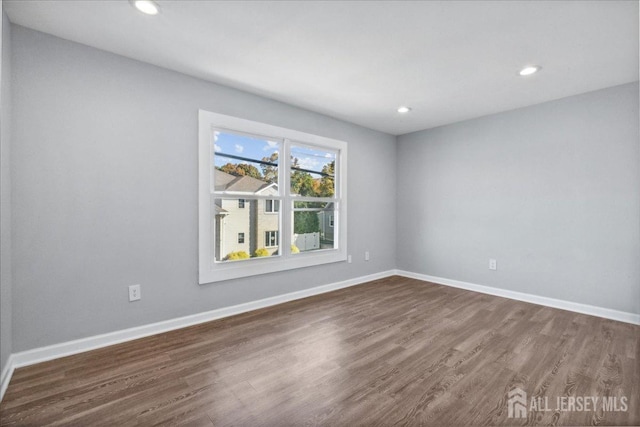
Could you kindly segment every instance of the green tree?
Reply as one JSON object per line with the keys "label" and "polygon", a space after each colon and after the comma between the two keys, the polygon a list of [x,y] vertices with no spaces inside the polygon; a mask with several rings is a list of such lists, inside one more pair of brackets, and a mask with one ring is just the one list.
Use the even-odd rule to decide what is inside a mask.
{"label": "green tree", "polygon": [[291,187],[292,193],[301,195],[302,196],[316,196],[318,195],[315,190],[314,180],[312,176],[307,172],[302,171],[295,169],[300,167],[298,158],[292,157]]}
{"label": "green tree", "polygon": [[228,163],[218,169],[224,172],[236,176],[249,176],[258,179],[263,179],[261,172],[254,166],[250,164],[244,163],[238,164]]}
{"label": "green tree", "polygon": [[319,193],[320,197],[333,197],[335,193],[335,179],[334,181],[335,173],[335,160],[334,160],[323,167],[322,171],[325,175],[324,174],[320,180]]}
{"label": "green tree", "polygon": [[319,220],[317,212],[311,211],[299,211],[294,213],[294,233],[298,234],[302,234],[319,232],[320,230]]}
{"label": "green tree", "polygon": [[[334,194],[334,179],[335,161],[328,164],[323,167],[322,171],[324,175],[319,179],[314,179],[310,173],[295,169],[299,167],[299,159],[292,157],[291,188],[292,193],[310,197],[332,197]],[[294,233],[299,234],[314,233],[320,231],[318,212],[314,211],[298,211],[294,213]],[[314,202],[296,202],[296,206],[302,208],[314,207]]]}
{"label": "green tree", "polygon": [[[276,166],[261,164],[261,167],[263,176],[263,180],[269,183],[277,183],[278,175],[278,169]],[[273,163],[277,163],[278,159],[278,153],[276,152],[271,155],[272,156],[262,158],[262,161],[267,162]]]}

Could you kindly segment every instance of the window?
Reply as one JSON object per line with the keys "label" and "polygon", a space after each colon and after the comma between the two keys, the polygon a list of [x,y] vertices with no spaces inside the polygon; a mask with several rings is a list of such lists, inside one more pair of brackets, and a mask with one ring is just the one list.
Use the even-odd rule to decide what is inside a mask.
{"label": "window", "polygon": [[268,247],[277,247],[278,245],[278,231],[266,231],[265,234],[265,246]]}
{"label": "window", "polygon": [[199,120],[199,282],[205,283],[333,262],[346,261],[346,215],[347,211],[346,188],[346,169],[347,147],[345,142],[233,117],[200,111]]}
{"label": "window", "polygon": [[279,212],[279,200],[268,199],[266,200],[265,201],[265,212],[268,213],[275,213]]}

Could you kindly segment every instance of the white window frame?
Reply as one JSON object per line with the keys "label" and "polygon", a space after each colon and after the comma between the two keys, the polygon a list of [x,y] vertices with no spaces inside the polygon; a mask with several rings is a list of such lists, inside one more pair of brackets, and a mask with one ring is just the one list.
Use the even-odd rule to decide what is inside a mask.
{"label": "white window frame", "polygon": [[[345,262],[347,258],[347,142],[272,125],[206,111],[200,109],[199,114],[199,283],[203,284],[268,273],[337,262]],[[279,231],[279,256],[258,257],[248,260],[228,262],[215,262],[215,240],[214,233],[215,225],[214,198],[220,198],[219,194],[214,193],[214,176],[212,172],[214,151],[213,137],[215,129],[263,136],[272,139],[282,141],[278,183],[280,193],[279,197],[267,196],[263,199],[280,199],[281,225]],[[338,152],[335,165],[335,198],[331,200],[335,207],[334,248],[317,250],[292,254],[291,247],[293,236],[293,201],[310,199],[290,195],[290,145],[301,145]],[[328,198],[317,198],[317,201],[326,201]]]}

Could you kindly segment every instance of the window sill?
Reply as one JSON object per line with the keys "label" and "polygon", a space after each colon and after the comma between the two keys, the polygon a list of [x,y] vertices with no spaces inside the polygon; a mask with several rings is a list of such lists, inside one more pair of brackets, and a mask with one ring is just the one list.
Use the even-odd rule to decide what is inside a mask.
{"label": "window sill", "polygon": [[245,277],[301,268],[308,267],[330,263],[343,262],[348,259],[345,252],[334,249],[295,254],[287,258],[273,259],[273,257],[255,258],[227,263],[216,263],[216,269],[200,273],[199,284],[205,284],[223,281]]}

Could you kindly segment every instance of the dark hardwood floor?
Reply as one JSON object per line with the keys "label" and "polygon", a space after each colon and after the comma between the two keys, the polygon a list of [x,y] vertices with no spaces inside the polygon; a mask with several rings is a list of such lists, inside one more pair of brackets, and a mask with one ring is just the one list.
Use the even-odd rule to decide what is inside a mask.
{"label": "dark hardwood floor", "polygon": [[[640,425],[640,327],[628,324],[393,276],[374,282],[16,370],[0,408],[0,425],[148,426],[153,425],[251,426],[322,425],[330,426],[461,425]],[[530,397],[548,398],[548,408],[528,412],[528,418],[507,418],[508,392],[514,387],[522,388]],[[556,411],[557,398],[616,397],[618,409],[624,409],[622,397],[626,397],[627,411],[604,411],[600,402],[595,411]]]}

